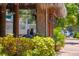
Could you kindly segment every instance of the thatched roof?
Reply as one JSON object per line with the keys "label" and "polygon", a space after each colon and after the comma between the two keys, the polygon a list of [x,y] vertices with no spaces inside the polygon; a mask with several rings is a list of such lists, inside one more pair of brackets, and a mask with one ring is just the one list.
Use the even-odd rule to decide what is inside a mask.
{"label": "thatched roof", "polygon": [[46,8],[49,12],[49,14],[53,15],[51,16],[60,17],[65,17],[67,14],[66,8],[64,4],[65,3],[51,3],[47,4],[49,3],[41,4],[43,3],[39,4],[38,4],[40,8],[41,6],[41,9],[45,10]]}
{"label": "thatched roof", "polygon": [[55,3],[50,6],[55,8],[55,13],[57,17],[65,17],[67,14],[66,8],[64,4],[62,3]]}

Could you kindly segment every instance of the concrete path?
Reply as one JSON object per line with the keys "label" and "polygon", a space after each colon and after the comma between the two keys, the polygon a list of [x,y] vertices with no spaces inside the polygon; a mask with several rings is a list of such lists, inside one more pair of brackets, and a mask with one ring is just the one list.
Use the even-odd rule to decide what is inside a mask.
{"label": "concrete path", "polygon": [[65,47],[64,48],[60,50],[59,55],[60,56],[79,56],[79,40],[68,40],[70,39],[67,40],[66,38],[65,43]]}

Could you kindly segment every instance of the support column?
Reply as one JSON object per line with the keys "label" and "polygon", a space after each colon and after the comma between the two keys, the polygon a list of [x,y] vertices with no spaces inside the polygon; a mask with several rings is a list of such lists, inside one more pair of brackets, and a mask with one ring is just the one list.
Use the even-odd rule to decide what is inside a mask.
{"label": "support column", "polygon": [[53,37],[53,33],[54,25],[54,9],[50,8],[48,10],[48,36]]}
{"label": "support column", "polygon": [[53,18],[49,18],[48,23],[48,36],[53,37],[53,30],[54,26],[53,22]]}
{"label": "support column", "polygon": [[46,36],[46,13],[45,9],[41,8],[40,4],[37,4],[37,17],[36,24],[37,28],[36,26],[37,32],[37,33],[43,36]]}
{"label": "support column", "polygon": [[2,37],[6,35],[6,4],[1,4],[0,7],[0,37]]}
{"label": "support column", "polygon": [[48,36],[48,11],[46,7],[46,36]]}
{"label": "support column", "polygon": [[19,35],[19,4],[15,3],[17,4],[13,4],[13,14],[14,12],[13,19],[13,31],[14,37],[18,37]]}

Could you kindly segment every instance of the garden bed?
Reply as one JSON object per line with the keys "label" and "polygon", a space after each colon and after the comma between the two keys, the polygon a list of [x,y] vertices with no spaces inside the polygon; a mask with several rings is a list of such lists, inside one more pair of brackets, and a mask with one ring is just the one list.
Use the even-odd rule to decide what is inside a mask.
{"label": "garden bed", "polygon": [[55,49],[54,51],[55,44],[54,40],[52,38],[48,37],[44,37],[36,36],[32,38],[26,38],[24,37],[16,38],[12,36],[7,35],[9,36],[5,37],[0,37],[0,55],[3,56],[3,55],[8,56],[55,56],[56,54]]}

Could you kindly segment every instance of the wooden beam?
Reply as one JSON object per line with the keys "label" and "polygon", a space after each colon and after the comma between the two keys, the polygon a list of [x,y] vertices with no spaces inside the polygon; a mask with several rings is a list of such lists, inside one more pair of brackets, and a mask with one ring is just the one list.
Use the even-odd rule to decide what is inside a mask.
{"label": "wooden beam", "polygon": [[[19,3],[19,9],[35,9],[36,8],[36,4],[34,3]],[[14,3],[8,3],[7,8],[7,9],[11,9],[12,8]]]}
{"label": "wooden beam", "polygon": [[13,31],[14,37],[18,37],[19,33],[19,4],[13,4],[13,15],[14,13],[13,18]]}
{"label": "wooden beam", "polygon": [[2,37],[6,35],[6,4],[2,4],[1,6],[0,4],[0,37]]}

